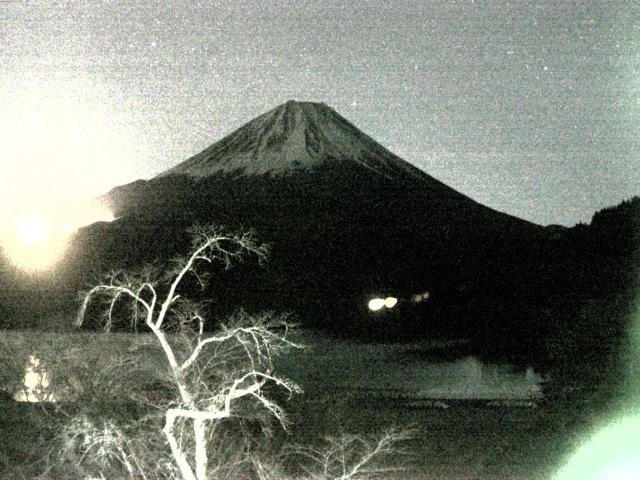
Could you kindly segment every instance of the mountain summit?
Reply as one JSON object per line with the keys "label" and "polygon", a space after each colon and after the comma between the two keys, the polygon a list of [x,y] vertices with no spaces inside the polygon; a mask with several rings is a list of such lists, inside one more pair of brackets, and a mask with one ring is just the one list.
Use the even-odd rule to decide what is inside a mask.
{"label": "mountain summit", "polygon": [[196,177],[206,177],[219,173],[238,175],[259,175],[282,176],[315,169],[320,166],[346,162],[379,175],[393,179],[403,178],[416,180],[428,177],[425,173],[401,159],[361,131],[334,110],[323,103],[299,102],[291,100],[256,118],[184,162],[160,174],[160,176],[180,174]]}
{"label": "mountain summit", "polygon": [[[162,261],[185,251],[189,244],[186,232],[194,224],[224,225],[231,230],[253,228],[271,248],[269,268],[260,271],[236,270],[216,283],[216,291],[209,292],[220,309],[242,306],[295,312],[305,322],[325,322],[349,330],[360,328],[348,319],[367,317],[366,303],[371,296],[395,296],[409,309],[414,294],[429,292],[430,301],[412,311],[416,324],[409,327],[406,317],[396,326],[407,331],[452,331],[477,325],[466,318],[484,319],[492,309],[530,295],[532,274],[540,263],[543,228],[479,204],[394,155],[325,104],[289,101],[245,124],[200,153],[149,180],[142,180],[115,188],[106,196],[118,221],[84,230],[83,245],[87,266],[76,266],[73,271],[96,269],[99,260],[109,269]],[[451,309],[451,305],[468,305],[469,313]]]}

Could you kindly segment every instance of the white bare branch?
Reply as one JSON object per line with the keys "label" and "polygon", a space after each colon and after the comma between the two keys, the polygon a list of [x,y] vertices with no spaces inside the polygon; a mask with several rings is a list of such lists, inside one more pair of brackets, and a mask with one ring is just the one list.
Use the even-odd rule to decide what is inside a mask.
{"label": "white bare branch", "polygon": [[396,457],[400,454],[406,453],[399,447],[400,443],[411,438],[413,434],[410,430],[401,431],[390,430],[375,438],[368,438],[363,436],[345,435],[338,437],[329,437],[325,439],[325,445],[320,447],[304,446],[295,446],[290,449],[289,454],[300,456],[307,460],[301,466],[309,477],[320,480],[361,480],[379,478],[384,478],[384,475],[402,470],[399,466],[392,465],[385,465],[382,460]]}
{"label": "white bare branch", "polygon": [[[197,227],[190,232],[194,235],[194,246],[189,256],[179,262],[163,276],[152,266],[136,276],[129,276],[121,272],[113,273],[105,283],[94,287],[85,294],[78,314],[77,325],[83,324],[88,306],[94,296],[105,295],[110,299],[104,328],[109,329],[117,312],[115,307],[120,298],[128,297],[133,303],[135,320],[137,323],[137,308],[142,307],[146,313],[145,323],[159,343],[169,368],[169,377],[178,390],[179,396],[165,412],[165,425],[163,430],[175,462],[185,480],[204,480],[207,475],[207,431],[214,422],[232,416],[234,401],[245,397],[253,399],[285,426],[284,410],[264,395],[262,388],[267,382],[272,382],[291,393],[300,391],[296,385],[273,374],[273,357],[288,348],[301,347],[287,338],[289,326],[285,318],[267,314],[251,316],[241,311],[215,335],[204,337],[204,316],[202,305],[182,298],[178,291],[186,275],[193,275],[197,282],[204,284],[206,275],[196,271],[196,264],[221,261],[227,268],[233,260],[249,252],[262,261],[267,252],[266,246],[256,244],[252,233],[236,235],[226,234],[210,227]],[[174,430],[178,420],[193,422],[194,452],[184,452],[183,427],[177,437]],[[165,278],[167,291],[160,302],[156,282],[158,278]],[[175,326],[179,327],[180,335],[168,336],[166,329]],[[202,360],[203,352],[210,351],[206,358]],[[177,322],[167,320],[169,313]]]}
{"label": "white bare branch", "polygon": [[[183,371],[187,369],[195,362],[202,350],[207,344],[214,343],[220,343],[235,337],[234,332],[223,336],[215,336],[209,337],[203,340],[199,340],[196,346],[193,350],[190,356],[184,361],[180,367],[180,370]],[[202,327],[200,327],[199,331],[202,332]]]}
{"label": "white bare branch", "polygon": [[152,312],[151,306],[138,294],[130,288],[116,285],[99,285],[94,287],[85,295],[76,320],[76,325],[79,326],[83,325],[86,310],[93,296],[97,294],[104,293],[108,294],[115,299],[111,301],[110,311],[113,307],[113,301],[122,295],[126,295],[132,298],[136,302],[140,303],[149,313]]}

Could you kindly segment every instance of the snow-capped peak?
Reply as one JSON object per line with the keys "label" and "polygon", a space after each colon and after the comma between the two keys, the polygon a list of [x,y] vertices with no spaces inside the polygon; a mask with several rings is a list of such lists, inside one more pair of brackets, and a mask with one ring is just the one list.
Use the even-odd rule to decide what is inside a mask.
{"label": "snow-capped peak", "polygon": [[327,105],[320,103],[289,101],[254,119],[198,154],[161,174],[183,174],[200,177],[204,177],[219,173],[231,173],[245,175],[286,175],[311,169],[335,162],[349,162],[384,176],[392,178],[407,176],[421,178],[427,175],[390,152],[361,131]]}

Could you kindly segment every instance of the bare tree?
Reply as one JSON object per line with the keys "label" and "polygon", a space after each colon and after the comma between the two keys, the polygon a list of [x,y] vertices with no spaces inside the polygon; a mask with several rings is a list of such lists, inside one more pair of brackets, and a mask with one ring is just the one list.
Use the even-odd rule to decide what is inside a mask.
{"label": "bare tree", "polygon": [[[212,334],[205,332],[205,317],[203,305],[182,297],[179,289],[188,277],[204,286],[207,282],[206,273],[198,269],[199,265],[219,261],[227,268],[237,259],[248,254],[264,259],[267,253],[266,247],[257,243],[252,233],[229,234],[212,227],[198,227],[191,230],[194,240],[189,255],[177,260],[174,267],[165,271],[149,267],[133,274],[119,272],[111,274],[105,282],[95,286],[83,295],[83,302],[77,318],[77,326],[84,324],[88,306],[95,297],[100,296],[107,300],[104,317],[104,328],[108,331],[113,327],[116,313],[125,301],[132,307],[134,325],[141,321],[150,331],[161,348],[169,379],[176,389],[176,400],[165,408],[165,423],[163,431],[181,475],[186,480],[205,480],[207,476],[209,462],[207,446],[208,433],[214,423],[234,415],[234,405],[249,400],[285,425],[284,411],[263,392],[268,381],[292,393],[299,390],[296,385],[276,375],[273,370],[273,358],[287,348],[299,347],[288,338],[288,325],[286,317],[271,314],[249,315],[242,311]],[[182,432],[176,434],[176,426],[192,422],[192,441],[187,443]],[[188,445],[193,445],[193,451],[189,451]]]}
{"label": "bare tree", "polygon": [[366,480],[381,479],[406,469],[397,466],[397,456],[409,454],[398,445],[412,438],[413,434],[412,430],[399,430],[391,429],[376,437],[346,434],[326,437],[323,446],[303,446],[299,445],[290,447],[287,455],[302,457],[301,467],[309,480]]}

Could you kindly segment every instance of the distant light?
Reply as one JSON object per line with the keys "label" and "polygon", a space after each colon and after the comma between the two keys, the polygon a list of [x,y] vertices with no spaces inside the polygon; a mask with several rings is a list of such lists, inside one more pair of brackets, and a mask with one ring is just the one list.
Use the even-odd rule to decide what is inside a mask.
{"label": "distant light", "polygon": [[384,301],[384,305],[385,307],[390,309],[394,307],[397,304],[398,300],[397,298],[393,297],[387,297]]}
{"label": "distant light", "polygon": [[372,311],[378,311],[384,308],[390,309],[396,306],[398,299],[392,296],[384,298],[374,298],[370,300],[368,304],[368,308]]}
{"label": "distant light", "polygon": [[368,304],[368,308],[372,311],[377,311],[385,307],[385,299],[379,298],[375,298],[371,300],[370,300]]}
{"label": "distant light", "polygon": [[426,300],[430,298],[430,294],[427,290],[425,292],[413,295],[411,300],[415,303],[419,303]]}

